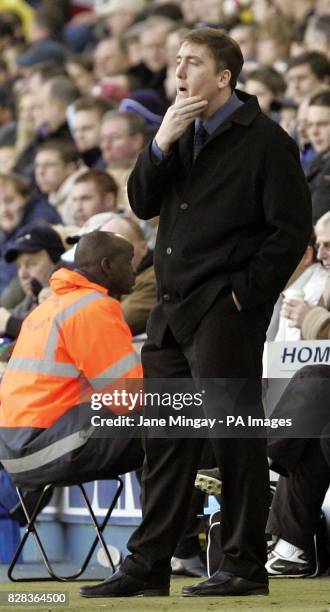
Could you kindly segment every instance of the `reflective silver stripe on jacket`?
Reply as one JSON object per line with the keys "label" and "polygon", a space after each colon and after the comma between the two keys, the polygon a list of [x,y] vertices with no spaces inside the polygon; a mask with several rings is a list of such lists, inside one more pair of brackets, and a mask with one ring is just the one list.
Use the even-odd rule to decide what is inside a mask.
{"label": "reflective silver stripe on jacket", "polygon": [[46,344],[44,358],[42,359],[23,357],[11,357],[6,368],[12,371],[26,371],[49,375],[77,378],[80,376],[80,372],[73,364],[56,361],[55,356],[57,344],[60,332],[60,326],[63,322],[76,313],[85,306],[99,299],[104,299],[106,296],[97,292],[93,292],[82,297],[72,304],[65,308],[55,316],[51,328]]}
{"label": "reflective silver stripe on jacket", "polygon": [[107,297],[106,295],[96,292],[92,292],[84,296],[72,304],[65,308],[55,316],[52,325],[45,348],[45,359],[51,360],[55,361],[55,354],[58,341],[60,326],[61,328],[62,323],[75,314],[82,308],[99,299],[103,299]]}
{"label": "reflective silver stripe on jacket", "polygon": [[79,448],[84,445],[91,436],[95,428],[91,427],[89,429],[76,432],[57,441],[42,449],[24,457],[13,459],[1,459],[1,462],[5,468],[9,473],[15,474],[32,470],[37,469],[59,458],[69,452]]}
{"label": "reflective silver stripe on jacket", "polygon": [[113,379],[117,379],[123,377],[127,372],[140,363],[138,355],[133,351],[119,360],[114,364],[102,372],[96,377],[89,379],[90,384],[95,388],[98,389],[103,387],[109,382]]}
{"label": "reflective silver stripe on jacket", "polygon": [[13,371],[24,371],[41,373],[42,374],[75,378],[79,378],[80,374],[79,370],[72,364],[68,364],[59,362],[50,362],[38,359],[19,357],[12,357],[7,365],[7,369]]}

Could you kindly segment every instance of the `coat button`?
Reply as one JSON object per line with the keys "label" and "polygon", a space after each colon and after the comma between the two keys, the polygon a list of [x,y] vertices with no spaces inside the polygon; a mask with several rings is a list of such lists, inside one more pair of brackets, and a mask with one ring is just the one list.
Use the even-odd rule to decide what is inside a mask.
{"label": "coat button", "polygon": [[163,294],[163,301],[168,302],[170,301],[170,295],[166,293],[167,294]]}
{"label": "coat button", "polygon": [[172,248],[170,247],[169,246],[166,250],[167,255],[171,255],[172,253]]}
{"label": "coat button", "polygon": [[189,205],[186,203],[182,203],[180,206],[181,209],[183,210],[187,210]]}

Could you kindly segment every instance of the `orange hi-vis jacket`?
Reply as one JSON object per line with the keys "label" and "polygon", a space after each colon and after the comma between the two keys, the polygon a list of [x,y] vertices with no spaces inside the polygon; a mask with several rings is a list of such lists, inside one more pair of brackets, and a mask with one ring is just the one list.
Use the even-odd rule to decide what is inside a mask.
{"label": "orange hi-vis jacket", "polygon": [[[25,451],[39,431],[50,428],[75,406],[79,405],[96,390],[100,393],[111,381],[142,378],[142,367],[132,344],[131,332],[123,319],[119,302],[109,296],[105,288],[90,281],[78,272],[61,268],[52,275],[50,282],[53,293],[49,298],[32,311],[24,322],[15,347],[1,382],[0,393],[1,404],[0,413],[0,461],[3,457],[3,446],[18,450],[17,445],[10,442],[10,436],[19,429],[21,433],[21,441]],[[115,411],[119,414],[127,413],[127,407],[123,406]]]}

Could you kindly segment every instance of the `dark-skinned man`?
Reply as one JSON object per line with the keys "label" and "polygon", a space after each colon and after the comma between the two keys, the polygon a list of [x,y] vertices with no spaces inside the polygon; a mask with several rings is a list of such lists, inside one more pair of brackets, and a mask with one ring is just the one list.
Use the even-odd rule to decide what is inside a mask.
{"label": "dark-skinned man", "polygon": [[[82,237],[75,254],[75,271],[61,268],[54,273],[50,280],[52,295],[35,309],[25,320],[1,384],[0,437],[0,461],[11,475],[16,485],[34,489],[49,482],[73,481],[82,482],[98,479],[104,479],[133,470],[142,465],[143,455],[140,439],[98,437],[97,428],[90,427],[93,412],[88,404],[82,402],[96,390],[100,392],[111,382],[136,380],[142,377],[142,370],[132,344],[130,331],[122,317],[120,304],[114,297],[131,292],[134,280],[132,268],[133,247],[128,241],[109,232],[95,231]],[[125,407],[121,406],[115,410],[124,413]]]}

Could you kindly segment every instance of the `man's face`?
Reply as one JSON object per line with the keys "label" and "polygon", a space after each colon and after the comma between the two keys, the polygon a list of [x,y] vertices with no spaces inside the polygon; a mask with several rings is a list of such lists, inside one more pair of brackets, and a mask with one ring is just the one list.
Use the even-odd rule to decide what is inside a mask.
{"label": "man's face", "polygon": [[0,183],[0,228],[5,232],[9,234],[15,229],[16,229],[22,220],[26,203],[26,199],[21,195],[19,194],[11,183]]}
{"label": "man's face", "polygon": [[294,132],[296,125],[297,112],[295,108],[286,108],[284,107],[280,112],[280,125],[291,137]]}
{"label": "man's face", "polygon": [[35,102],[35,97],[31,92],[26,92],[21,98],[19,102],[19,114],[20,122],[27,128],[32,130],[35,126],[35,118],[34,114]]}
{"label": "man's face", "polygon": [[106,18],[106,24],[113,37],[121,37],[126,31],[133,23],[135,18],[134,14],[124,10],[115,13],[111,15]]}
{"label": "man's face", "polygon": [[200,3],[200,12],[205,15],[207,15],[207,22],[216,24],[220,22],[223,16],[222,5],[223,7],[223,2],[220,0],[205,0]]}
{"label": "man's face", "polygon": [[278,43],[274,38],[261,37],[258,41],[256,47],[256,58],[258,62],[262,64],[271,65],[275,62],[280,59],[283,54],[283,50]]}
{"label": "man's face", "polygon": [[44,106],[43,101],[40,100],[40,96],[36,96],[34,102],[33,113],[33,117],[35,130],[37,130],[41,128],[44,124],[44,117],[43,110]]}
{"label": "man's face", "polygon": [[308,132],[309,140],[316,152],[320,153],[330,148],[330,107],[316,106],[308,106]]}
{"label": "man's face", "polygon": [[177,55],[179,50],[181,46],[181,39],[180,32],[174,31],[169,33],[166,39],[166,63],[168,68],[171,67],[176,68],[177,60]]}
{"label": "man's face", "polygon": [[44,249],[35,253],[23,253],[19,254],[16,260],[18,276],[22,288],[26,295],[33,295],[31,285],[32,279],[36,279],[41,285],[45,284],[54,267],[54,264],[45,249]]}
{"label": "man's face", "polygon": [[107,165],[126,165],[133,162],[141,149],[142,149],[144,141],[142,134],[129,135],[129,127],[127,121],[123,118],[115,117],[104,122],[101,127],[101,132],[100,145],[103,159]]}
{"label": "man's face", "polygon": [[27,73],[25,77],[25,80],[27,84],[28,91],[32,93],[33,94],[36,92],[40,92],[40,90],[43,84],[43,81],[40,72],[36,71],[37,72]]}
{"label": "man's face", "polygon": [[156,25],[152,28],[149,28],[142,32],[140,38],[142,60],[145,64],[152,72],[156,72],[162,69],[166,64],[166,43],[167,31],[160,25]]}
{"label": "man's face", "polygon": [[92,215],[110,210],[104,198],[93,181],[87,181],[79,183],[73,185],[72,191],[73,213],[74,221],[78,226],[82,226]]}
{"label": "man's face", "polygon": [[39,125],[43,124],[47,126],[48,131],[53,132],[66,120],[66,108],[64,104],[62,104],[60,100],[50,95],[50,86],[47,82],[42,85],[39,93],[37,107],[39,107],[38,112],[40,118],[38,124]]}
{"label": "man's face", "polygon": [[125,70],[127,66],[127,59],[125,54],[121,48],[117,39],[115,38],[110,38],[100,42],[97,47],[94,53],[94,72],[96,80],[100,80],[106,77],[113,76]]}
{"label": "man's face", "polygon": [[193,23],[202,19],[202,15],[201,0],[181,0],[181,7],[184,17],[184,21],[187,23]]}
{"label": "man's face", "polygon": [[66,68],[70,77],[74,82],[77,87],[82,94],[89,95],[92,87],[93,81],[93,75],[88,70],[84,69],[84,67],[77,63],[71,62],[66,62]]}
{"label": "man's face", "polygon": [[238,25],[230,30],[230,35],[239,45],[241,49],[244,59],[247,60],[255,59],[256,51],[256,43],[254,34],[252,29],[246,26],[242,26]]}
{"label": "man's face", "polygon": [[220,98],[221,90],[219,86],[220,78],[221,73],[217,71],[214,59],[206,46],[188,42],[184,42],[179,51],[177,58],[176,80],[177,92],[177,100],[184,99],[193,96],[200,96],[209,102],[206,113],[208,117],[217,109],[220,103]]}
{"label": "man's face", "polygon": [[246,83],[246,90],[249,94],[257,96],[260,107],[263,112],[267,113],[270,111],[271,103],[273,99],[273,95],[271,91],[264,84],[257,80],[252,79],[248,79]]}
{"label": "man's face", "polygon": [[304,38],[304,42],[307,50],[314,51],[321,53],[328,57],[329,57],[330,53],[330,44],[328,36],[324,33],[320,32],[320,31],[313,28],[308,28],[305,32]]}
{"label": "man's face", "polygon": [[297,119],[296,124],[298,136],[299,145],[301,149],[308,143],[308,110],[309,106],[306,98],[299,106],[297,113]]}
{"label": "man's face", "polygon": [[77,111],[74,117],[74,138],[78,151],[84,152],[99,145],[100,137],[100,126],[101,124],[98,112],[93,110],[80,110],[82,111]]}
{"label": "man's face", "polygon": [[0,104],[0,127],[2,127],[6,125],[12,121],[13,119],[13,112],[6,106],[1,106]]}
{"label": "man's face", "polygon": [[330,224],[328,221],[323,227],[316,231],[316,243],[318,251],[317,252],[317,257],[322,263],[325,269],[330,273]]}
{"label": "man's face", "polygon": [[319,16],[324,15],[329,15],[330,13],[330,0],[316,0],[314,8],[315,13]]}
{"label": "man's face", "polygon": [[57,191],[66,178],[67,178],[72,171],[72,164],[65,164],[57,151],[46,150],[38,153],[37,152],[35,164],[35,176],[38,187],[42,192],[47,194],[54,191]]}
{"label": "man's face", "polygon": [[311,69],[310,64],[301,64],[290,69],[287,74],[288,92],[288,96],[298,103],[302,102],[306,97],[310,96],[321,83]]}

